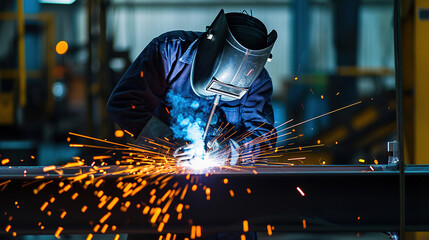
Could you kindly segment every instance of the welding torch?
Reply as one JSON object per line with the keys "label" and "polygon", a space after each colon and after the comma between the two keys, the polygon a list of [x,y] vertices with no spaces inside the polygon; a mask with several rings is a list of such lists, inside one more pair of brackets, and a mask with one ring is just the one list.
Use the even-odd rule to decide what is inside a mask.
{"label": "welding torch", "polygon": [[216,108],[219,103],[220,99],[221,96],[218,94],[216,94],[213,102],[212,107],[210,112],[209,117],[206,124],[203,137],[204,145],[205,150],[207,150],[207,146],[206,139],[209,127],[210,127],[213,116],[215,112]]}

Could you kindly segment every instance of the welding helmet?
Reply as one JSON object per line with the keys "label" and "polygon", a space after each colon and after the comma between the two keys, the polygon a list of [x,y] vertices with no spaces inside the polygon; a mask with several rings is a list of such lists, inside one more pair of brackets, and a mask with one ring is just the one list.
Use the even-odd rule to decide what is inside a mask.
{"label": "welding helmet", "polygon": [[242,13],[225,13],[221,10],[211,25],[207,27],[206,31],[199,40],[200,41],[192,63],[191,76],[190,80],[193,91],[199,96],[203,98],[209,98],[215,95],[220,95],[223,101],[231,101],[240,99],[244,96],[263,69],[266,62],[271,60],[271,51],[278,34],[273,29],[269,35],[265,26],[260,20],[252,16]]}

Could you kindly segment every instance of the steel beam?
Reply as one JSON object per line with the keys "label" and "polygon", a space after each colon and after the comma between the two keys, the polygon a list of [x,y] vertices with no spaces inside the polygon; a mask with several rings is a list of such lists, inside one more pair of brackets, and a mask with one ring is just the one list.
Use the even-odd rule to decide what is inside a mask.
{"label": "steel beam", "polygon": [[[111,212],[111,216],[103,223],[110,225],[106,233],[157,233],[157,226],[150,223],[151,216],[141,213],[144,206],[149,205],[154,208],[164,206],[149,203],[152,189],[157,189],[156,195],[159,199],[176,184],[175,189],[183,189],[188,183],[189,189],[182,201],[179,196],[175,197],[168,211],[170,219],[161,233],[190,233],[192,224],[202,226],[203,233],[242,231],[244,219],[248,221],[250,231],[267,232],[267,225],[274,226],[274,231],[311,232],[336,232],[397,231],[399,227],[399,172],[384,165],[375,166],[311,166],[238,168],[232,169],[211,169],[215,172],[207,176],[203,174],[183,174],[147,176],[145,178],[149,184],[134,196],[123,197],[124,191],[116,187],[119,181],[134,183],[140,175],[112,175],[125,167],[105,168],[106,174],[99,172],[86,179],[72,183],[70,190],[61,192],[60,181],[67,185],[78,174],[94,171],[89,167],[67,169],[60,174],[53,171],[46,173],[42,167],[22,167],[0,168],[0,226],[12,225],[10,230],[21,234],[54,234],[58,227],[63,227],[63,233],[81,234],[94,232],[94,227],[107,212]],[[426,204],[429,200],[429,166],[409,166],[405,172],[406,184],[406,231],[429,231],[429,209]],[[94,195],[100,191],[111,199],[117,196],[120,200],[117,205],[109,211],[105,206],[100,207],[100,198]],[[181,221],[177,220],[176,206],[181,203],[190,209],[184,209]],[[83,184],[90,179],[96,181],[102,177],[104,181],[99,187]],[[210,188],[211,193],[208,201],[204,187]],[[34,190],[39,188],[42,183],[47,185],[36,194]],[[162,189],[162,180],[171,177]],[[190,189],[194,183],[198,186],[196,192]],[[87,210],[82,214],[82,206],[87,206]],[[77,199],[73,200],[74,193],[78,193]],[[228,178],[228,184],[224,183],[224,178]],[[40,209],[48,201],[46,208]],[[125,208],[128,200],[131,205]],[[60,218],[65,210],[66,216]],[[113,224],[117,228],[112,231]]]}

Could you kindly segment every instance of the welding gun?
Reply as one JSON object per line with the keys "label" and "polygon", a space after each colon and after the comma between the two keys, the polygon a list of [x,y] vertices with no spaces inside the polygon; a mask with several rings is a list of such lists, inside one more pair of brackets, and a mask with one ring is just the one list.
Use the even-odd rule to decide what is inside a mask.
{"label": "welding gun", "polygon": [[214,99],[210,113],[206,124],[203,137],[204,147],[207,152],[208,150],[207,144],[206,140],[208,132],[209,127],[210,127],[213,116],[215,112],[216,108],[219,103],[220,99],[220,95],[218,94],[216,94]]}

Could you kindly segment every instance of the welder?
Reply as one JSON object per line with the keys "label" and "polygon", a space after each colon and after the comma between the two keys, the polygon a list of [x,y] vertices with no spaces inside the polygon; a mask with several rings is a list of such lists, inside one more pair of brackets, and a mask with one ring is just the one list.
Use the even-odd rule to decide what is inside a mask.
{"label": "welder", "polygon": [[[244,154],[259,150],[261,144],[245,144],[258,137],[262,137],[269,133],[271,137],[268,142],[271,146],[275,145],[275,131],[273,127],[274,121],[273,109],[271,104],[272,86],[271,78],[264,67],[266,62],[271,60],[271,51],[278,35],[274,29],[268,34],[266,27],[261,21],[245,12],[241,13],[235,12],[226,14],[221,10],[211,25],[207,27],[205,32],[177,31],[167,32],[152,40],[141,53],[126,72],[113,91],[107,105],[107,110],[115,122],[122,128],[134,134],[137,144],[145,138],[164,138],[173,139],[174,135],[170,128],[171,117],[169,113],[169,105],[166,99],[167,93],[172,91],[179,94],[184,98],[205,100],[212,107],[205,120],[207,124],[205,128],[204,140],[208,143],[216,136],[208,130],[220,122],[224,125],[234,126],[235,137],[246,136],[237,144],[231,144],[231,147],[240,145],[239,153]],[[240,239],[240,235],[228,234],[224,236],[217,234],[214,239]],[[188,160],[192,158],[192,154],[187,154],[185,147],[177,158]],[[236,164],[252,164],[252,160],[244,162],[239,162]],[[246,239],[255,239],[255,234],[251,233]]]}

